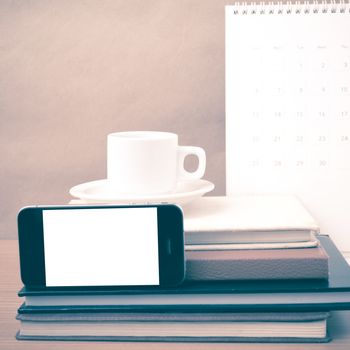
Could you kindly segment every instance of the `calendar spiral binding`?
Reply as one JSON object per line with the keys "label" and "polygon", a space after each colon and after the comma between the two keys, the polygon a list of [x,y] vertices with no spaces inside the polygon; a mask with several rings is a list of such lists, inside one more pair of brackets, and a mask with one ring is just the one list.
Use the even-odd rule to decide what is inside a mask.
{"label": "calendar spiral binding", "polygon": [[280,2],[265,1],[259,2],[252,2],[248,3],[244,2],[236,2],[233,6],[233,13],[236,15],[263,15],[267,14],[271,15],[278,14],[307,14],[330,13],[350,13],[349,1],[345,0],[337,1],[330,0],[326,1],[312,1]]}

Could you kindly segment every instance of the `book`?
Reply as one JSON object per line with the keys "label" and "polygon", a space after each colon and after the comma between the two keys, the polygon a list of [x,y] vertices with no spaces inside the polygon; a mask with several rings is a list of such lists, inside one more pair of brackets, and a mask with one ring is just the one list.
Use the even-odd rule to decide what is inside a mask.
{"label": "book", "polygon": [[[317,241],[315,237],[319,232],[319,227],[311,215],[294,196],[272,195],[243,195],[241,196],[231,196],[203,197],[183,208],[186,249],[190,250],[195,249],[196,245],[219,245],[224,249],[226,245],[237,244],[237,249],[280,248],[310,247],[317,246]],[[226,249],[232,249],[231,245]],[[246,245],[241,247],[238,245]]]}
{"label": "book", "polygon": [[96,313],[18,314],[16,318],[20,321],[20,329],[17,334],[17,339],[22,340],[30,339],[43,340],[107,340],[130,341],[163,341],[238,342],[249,342],[253,341],[266,342],[325,342],[331,340],[327,335],[327,324],[328,312],[274,313],[231,313],[227,312],[215,313],[158,313],[154,312],[144,313],[122,313]]}
{"label": "book", "polygon": [[73,311],[83,310],[88,307],[95,306],[101,309],[116,310],[183,310],[200,311],[216,310],[253,311],[300,310],[307,311],[345,309],[350,309],[350,268],[347,263],[329,237],[320,235],[319,239],[329,257],[329,280],[299,280],[261,281],[205,282],[193,282],[189,281],[176,288],[165,289],[160,287],[140,288],[120,288],[116,289],[112,287],[96,288],[76,288],[64,289],[60,288],[32,289],[25,287],[19,292],[19,296],[25,298],[25,307],[32,312],[36,309],[56,312],[60,309],[69,309]]}
{"label": "book", "polygon": [[[319,232],[319,227],[313,218],[294,196],[270,195],[259,196],[249,195],[231,197],[225,196],[202,197],[182,208],[184,213],[185,246],[186,250],[193,250],[202,249],[201,245],[206,245],[205,249],[217,250],[244,249],[275,249],[298,248],[316,247],[318,243],[315,237]],[[75,199],[69,202],[74,205],[91,204],[83,200]]]}
{"label": "book", "polygon": [[[328,257],[321,245],[320,247],[315,248],[281,249],[218,250],[200,250],[186,251],[186,280],[203,281],[246,280],[250,280],[309,279],[328,279]],[[206,249],[204,245],[202,249]]]}

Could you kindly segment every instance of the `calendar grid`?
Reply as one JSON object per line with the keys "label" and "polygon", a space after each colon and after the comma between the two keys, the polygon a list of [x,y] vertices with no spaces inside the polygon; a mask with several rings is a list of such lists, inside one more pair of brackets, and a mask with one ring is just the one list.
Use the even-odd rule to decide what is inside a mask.
{"label": "calendar grid", "polygon": [[293,193],[302,199],[327,230],[332,230],[345,250],[350,251],[350,234],[339,228],[335,223],[350,224],[336,213],[323,215],[327,211],[326,204],[320,205],[319,200],[331,201],[332,205],[344,205],[350,209],[350,36],[350,6],[344,2],[339,4],[269,4],[236,5],[226,7],[226,143],[227,193],[232,195],[240,193]]}

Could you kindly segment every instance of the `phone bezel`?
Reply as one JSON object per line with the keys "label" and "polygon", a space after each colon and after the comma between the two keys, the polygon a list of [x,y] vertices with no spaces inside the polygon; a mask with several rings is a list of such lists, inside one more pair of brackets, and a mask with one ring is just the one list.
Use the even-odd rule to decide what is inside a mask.
{"label": "phone bezel", "polygon": [[[160,204],[158,205],[79,205],[57,206],[36,206],[26,207],[21,210],[18,215],[18,230],[20,261],[21,280],[25,286],[34,289],[63,289],[67,290],[92,289],[106,289],[154,288],[160,288],[178,286],[184,279],[185,271],[183,215],[181,208],[176,205],[168,204]],[[49,210],[102,209],[107,208],[148,208],[151,207],[157,207],[158,237],[159,275],[159,285],[114,286],[74,286],[46,287],[45,276],[44,239],[42,210]]]}

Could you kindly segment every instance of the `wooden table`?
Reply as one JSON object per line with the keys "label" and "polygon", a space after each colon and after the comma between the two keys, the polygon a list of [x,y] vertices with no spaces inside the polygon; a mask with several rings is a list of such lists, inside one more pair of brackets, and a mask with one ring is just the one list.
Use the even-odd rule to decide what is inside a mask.
{"label": "wooden table", "polygon": [[340,349],[350,349],[350,311],[334,312],[333,316],[330,320],[329,327],[330,333],[333,338],[332,342],[325,344],[246,344],[240,343],[231,344],[177,343],[130,343],[108,342],[74,342],[18,341],[14,338],[19,326],[19,322],[15,320],[16,311],[21,303],[21,299],[17,297],[17,292],[22,286],[19,275],[18,241],[14,240],[0,240],[0,350],[23,349],[74,349],[162,349],[166,348],[167,350],[176,349],[231,349]]}

